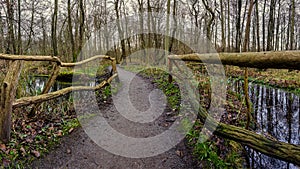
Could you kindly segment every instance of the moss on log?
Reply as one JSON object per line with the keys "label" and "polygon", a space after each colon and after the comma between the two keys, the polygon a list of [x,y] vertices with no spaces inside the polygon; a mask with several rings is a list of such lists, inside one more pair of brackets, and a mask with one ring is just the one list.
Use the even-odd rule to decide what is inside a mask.
{"label": "moss on log", "polygon": [[45,61],[56,62],[59,66],[64,67],[73,67],[85,64],[86,63],[93,61],[97,59],[107,59],[113,61],[114,61],[114,58],[112,58],[109,56],[101,55],[97,55],[88,59],[79,62],[73,63],[65,63],[61,61],[58,57],[52,56],[40,56],[36,55],[32,56],[26,55],[16,55],[4,54],[0,53],[0,59],[9,60],[16,60],[33,61]]}
{"label": "moss on log", "polygon": [[285,69],[289,69],[300,70],[300,51],[275,51],[271,52],[255,52],[233,53],[221,53],[203,54],[199,54],[193,53],[195,54],[177,55],[172,55],[168,56],[169,59],[176,60],[190,61],[201,62],[211,64],[220,64],[237,66],[241,67],[262,68],[262,69],[266,68]]}
{"label": "moss on log", "polygon": [[300,146],[286,143],[271,139],[269,139],[261,135],[257,134],[256,133],[245,129],[230,125],[225,125],[227,124],[220,123],[217,127],[215,131],[215,134],[220,136],[226,138],[236,141],[251,148],[269,156],[289,162],[293,163],[299,166],[300,166]]}
{"label": "moss on log", "polygon": [[102,88],[109,83],[116,77],[117,77],[117,74],[115,74],[107,80],[102,82],[98,85],[94,87],[80,86],[74,86],[66,88],[53,92],[36,96],[26,97],[16,100],[13,104],[13,108],[16,108],[29,105],[43,102],[60,97],[74,91],[90,91],[97,90]]}
{"label": "moss on log", "polygon": [[264,136],[243,128],[235,126],[217,122],[202,109],[199,114],[200,120],[205,126],[208,130],[221,137],[233,140],[251,148],[266,155],[292,163],[300,166],[300,146],[292,144],[282,142],[272,139],[267,138]]}
{"label": "moss on log", "polygon": [[12,61],[10,64],[9,70],[7,73],[3,83],[1,87],[0,98],[0,141],[2,141],[5,143],[9,142],[10,138],[11,126],[11,122],[12,104],[15,98],[16,90],[18,83],[18,81],[23,63],[22,61]]}

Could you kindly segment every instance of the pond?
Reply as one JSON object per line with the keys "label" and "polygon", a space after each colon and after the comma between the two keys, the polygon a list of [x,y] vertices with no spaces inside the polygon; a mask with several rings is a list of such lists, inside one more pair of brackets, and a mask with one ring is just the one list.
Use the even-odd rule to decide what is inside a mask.
{"label": "pond", "polygon": [[[249,83],[249,96],[251,100],[254,112],[253,117],[255,121],[255,126],[254,130],[258,133],[277,140],[283,142],[300,145],[300,125],[299,127],[300,118],[299,114],[300,110],[299,106],[300,104],[300,99],[299,95],[280,89],[270,87],[258,84]],[[298,167],[290,163],[273,158],[260,153],[253,150],[249,148],[246,148],[248,152],[249,161],[250,161],[251,168],[286,168],[293,169]],[[232,84],[232,90],[236,92],[242,93],[243,89],[243,82],[240,80],[234,80]]]}
{"label": "pond", "polygon": [[[49,77],[43,76],[29,76],[28,79],[28,83],[26,86],[26,92],[32,95],[37,95],[41,93],[46,85],[48,78]],[[52,87],[51,86],[50,92],[61,90],[61,89],[73,86],[95,86],[95,81],[89,80],[82,83],[75,84],[71,82],[56,81]]]}

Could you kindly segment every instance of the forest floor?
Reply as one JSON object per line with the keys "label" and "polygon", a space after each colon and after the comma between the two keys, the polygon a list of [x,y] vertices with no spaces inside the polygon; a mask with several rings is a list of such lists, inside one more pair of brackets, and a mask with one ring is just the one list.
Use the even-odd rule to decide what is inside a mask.
{"label": "forest floor", "polygon": [[[185,140],[181,141],[177,146],[162,154],[153,157],[143,158],[127,158],[112,154],[95,144],[84,131],[84,130],[80,127],[67,136],[63,138],[60,145],[48,154],[32,163],[30,168],[117,168],[126,168],[130,169],[137,168],[160,168],[187,169],[198,168],[196,163],[193,159],[191,150],[187,146]],[[126,135],[138,137],[138,136],[143,137],[153,136],[167,129],[174,122],[174,118],[176,118],[175,112],[167,106],[161,116],[153,122],[139,125],[136,128],[136,124],[121,116],[112,102],[112,98],[103,103],[98,103],[99,107],[87,106],[85,111],[96,111],[101,112],[109,124]],[[136,109],[143,111],[147,110],[150,106],[149,99],[149,95],[151,91],[158,88],[150,80],[137,76],[131,81],[129,81],[129,76],[133,76],[133,74],[125,70],[119,69],[119,75],[122,86],[115,97],[123,98],[127,96],[126,91],[123,91],[125,87],[130,85],[129,93],[131,102]],[[163,98],[153,98],[153,100],[159,101]],[[89,98],[84,101],[90,102]]]}
{"label": "forest floor", "polygon": [[[15,134],[13,134],[13,141],[7,145],[0,144],[0,156],[3,151],[4,156],[0,160],[3,166],[14,166],[18,159],[28,158],[33,159],[33,157],[38,159],[30,162],[24,165],[28,168],[148,168],[198,168],[202,165],[192,154],[196,155],[186,139],[172,149],[165,153],[155,157],[142,159],[131,159],[114,155],[101,148],[91,140],[81,127],[78,128],[78,122],[74,121],[74,109],[57,111],[55,114],[43,112],[39,112],[39,119],[35,122],[26,118],[24,112],[28,108],[20,110],[14,110],[15,118],[13,128]],[[255,82],[295,91],[300,88],[300,71],[277,70],[269,69],[262,71],[255,69],[249,69],[250,80]],[[148,95],[151,90],[158,88],[151,78],[147,78],[138,76],[138,80],[134,80],[136,83],[129,84],[134,88],[139,90],[131,90],[131,100],[139,109],[144,110],[149,107]],[[175,117],[172,109],[169,104],[164,113],[151,127],[147,126],[143,126],[137,135],[146,135],[154,131],[158,132],[167,129],[172,123]],[[128,127],[133,129],[132,125],[118,115],[116,109],[112,104],[111,98],[104,102],[100,101],[99,107],[103,107],[103,112],[109,112],[106,118],[115,126],[122,126],[127,129]],[[242,78],[244,70],[236,67],[226,67],[226,76]],[[236,108],[230,108],[232,104],[228,104],[229,117],[236,115]],[[234,95],[229,95],[232,99],[235,105],[243,105],[241,101]],[[240,126],[243,118],[229,121],[227,123]],[[44,104],[46,105],[56,105],[56,100]],[[46,140],[49,139],[59,140],[60,144]],[[48,149],[48,144],[54,144],[55,149]],[[224,145],[219,145],[219,149],[226,152]],[[37,73],[47,74],[47,70],[39,71],[38,69]],[[64,127],[62,123],[71,124],[71,126]],[[121,71],[118,73],[125,73],[126,78],[128,71]],[[66,102],[66,107],[70,106],[70,102]],[[4,65],[0,70],[4,73]],[[212,138],[218,141],[219,138]],[[143,96],[142,93],[146,93],[149,92]],[[224,153],[223,155],[229,155]],[[119,127],[122,132],[123,130]],[[45,145],[46,147],[40,146]]]}

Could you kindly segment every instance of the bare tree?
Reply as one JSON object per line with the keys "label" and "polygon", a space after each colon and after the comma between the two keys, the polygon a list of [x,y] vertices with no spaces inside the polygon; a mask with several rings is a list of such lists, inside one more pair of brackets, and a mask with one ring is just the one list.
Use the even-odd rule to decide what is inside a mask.
{"label": "bare tree", "polygon": [[295,26],[295,0],[291,0],[291,8],[290,12],[291,10],[290,21],[290,50],[293,50],[294,48],[294,38],[295,30],[294,32]]}
{"label": "bare tree", "polygon": [[268,31],[267,42],[267,51],[273,50],[273,46],[274,32],[275,23],[274,14],[276,3],[276,1],[275,0],[271,0],[269,15]]}
{"label": "bare tree", "polygon": [[16,54],[15,38],[14,31],[14,23],[13,25],[14,19],[14,9],[13,11],[14,0],[6,0],[7,14],[7,20],[8,24],[7,22],[8,28],[7,47],[6,52],[9,53]]}
{"label": "bare tree", "polygon": [[53,56],[57,56],[58,55],[57,42],[57,37],[56,33],[57,29],[57,21],[58,5],[58,0],[55,0],[54,5],[54,11],[52,17],[51,35],[52,39]]}
{"label": "bare tree", "polygon": [[208,18],[209,16],[206,27],[207,38],[210,40],[211,40],[211,35],[212,37],[211,32],[211,27],[213,23],[213,22],[215,19],[215,14],[212,8],[208,5],[208,1],[206,0],[202,0],[203,5],[204,5],[206,10],[207,10],[209,14]]}
{"label": "bare tree", "polygon": [[71,5],[71,0],[68,0],[68,8],[67,6],[68,14],[68,29],[71,46],[71,50],[73,61],[74,62],[76,62],[76,55],[75,44],[73,34],[72,20]]}

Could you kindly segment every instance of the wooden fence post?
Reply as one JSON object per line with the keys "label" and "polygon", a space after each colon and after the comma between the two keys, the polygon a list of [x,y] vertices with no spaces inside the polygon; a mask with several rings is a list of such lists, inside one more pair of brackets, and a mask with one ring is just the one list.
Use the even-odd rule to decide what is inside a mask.
{"label": "wooden fence post", "polygon": [[13,103],[15,99],[16,91],[18,84],[19,77],[22,69],[23,61],[11,61],[9,66],[9,70],[8,71],[1,87],[0,112],[0,140],[4,143],[6,143],[10,141],[11,126],[12,121],[11,120],[12,109]]}
{"label": "wooden fence post", "polygon": [[[59,74],[61,66],[57,63],[53,63],[55,64],[53,68],[52,74],[51,75],[48,79],[46,83],[46,85],[41,94],[45,94],[48,93],[55,82],[57,77]],[[40,105],[41,104],[36,104],[36,106],[35,104],[28,115],[28,117],[33,117],[37,114],[35,113],[37,109]]]}
{"label": "wooden fence post", "polygon": [[112,66],[113,74],[117,73],[116,59],[115,58],[111,58],[112,62]]}

